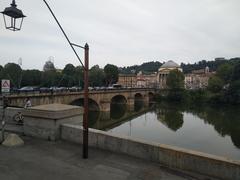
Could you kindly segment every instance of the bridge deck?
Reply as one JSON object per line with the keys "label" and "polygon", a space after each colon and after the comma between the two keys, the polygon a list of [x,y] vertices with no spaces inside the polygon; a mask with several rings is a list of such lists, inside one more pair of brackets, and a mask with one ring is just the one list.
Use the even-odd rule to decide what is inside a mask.
{"label": "bridge deck", "polygon": [[[39,91],[35,91],[37,92],[25,92],[20,93],[6,94],[7,97],[24,97],[28,96],[32,97],[37,96],[44,96],[61,95],[75,95],[84,94],[84,92],[83,91],[75,92],[71,92],[67,91],[59,92],[49,93],[51,92],[43,93],[39,93]],[[109,94],[113,93],[124,92],[144,91],[155,91],[155,88],[134,88],[130,89],[119,89],[101,90],[93,90],[89,91],[89,94],[104,94],[109,93]]]}

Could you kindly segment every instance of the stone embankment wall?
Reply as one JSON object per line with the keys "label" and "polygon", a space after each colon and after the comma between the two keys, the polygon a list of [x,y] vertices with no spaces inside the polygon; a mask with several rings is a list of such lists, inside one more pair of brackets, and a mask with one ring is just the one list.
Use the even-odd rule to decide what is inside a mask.
{"label": "stone embankment wall", "polygon": [[[18,122],[14,121],[14,116],[18,114],[18,112],[21,112],[22,113],[24,109],[22,108],[9,107],[4,110],[5,112],[4,120],[5,122],[5,131],[18,133],[22,134],[23,132],[23,126],[15,124]],[[3,111],[3,109],[0,105],[0,131],[2,128]]]}
{"label": "stone embankment wall", "polygon": [[[229,159],[207,154],[195,151],[188,150],[176,147],[156,143],[152,143],[146,142],[131,138],[122,136],[114,135],[110,133],[98,130],[89,129],[89,146],[107,150],[119,153],[122,153],[140,158],[153,161],[170,168],[174,168],[182,170],[190,171],[202,174],[207,175],[221,179],[231,179],[235,180],[240,179],[240,161],[234,161]],[[83,130],[81,126],[78,126],[65,124],[61,126],[61,138],[67,141],[69,141],[82,144],[82,136]]]}
{"label": "stone embankment wall", "polygon": [[[24,109],[23,108],[19,108],[9,107],[5,109],[5,121],[11,122],[12,120],[13,122],[13,117],[19,112],[21,112],[22,113]],[[3,109],[0,105],[0,120],[2,120],[3,110]]]}

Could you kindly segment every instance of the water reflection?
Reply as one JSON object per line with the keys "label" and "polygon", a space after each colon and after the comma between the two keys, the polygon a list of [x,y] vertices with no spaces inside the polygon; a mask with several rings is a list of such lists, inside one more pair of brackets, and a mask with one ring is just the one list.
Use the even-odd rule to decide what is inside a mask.
{"label": "water reflection", "polygon": [[134,106],[134,111],[137,112],[141,111],[144,107],[144,103],[141,99],[140,101],[135,101]]}
{"label": "water reflection", "polygon": [[204,123],[212,125],[221,137],[230,136],[233,143],[237,148],[240,148],[240,107],[230,106],[197,106],[191,105],[191,106],[180,104],[174,104],[162,103],[161,105],[160,103],[156,109],[156,112],[158,116],[158,119],[169,128],[173,130],[182,127],[183,123],[183,112],[187,112],[192,114],[196,116],[200,119],[204,121]]}
{"label": "water reflection", "polygon": [[134,111],[137,112],[141,111],[143,109],[144,105],[144,99],[142,95],[143,94],[138,93],[136,95],[135,93],[134,102]]}
{"label": "water reflection", "polygon": [[191,112],[199,117],[205,121],[203,122],[213,125],[214,129],[223,137],[227,136],[228,135],[230,136],[232,141],[236,147],[240,148],[240,108],[238,107],[231,106],[223,107],[210,107],[207,106],[198,108],[193,108],[189,111]]}
{"label": "water reflection", "polygon": [[111,105],[110,110],[111,108],[110,114],[110,118],[113,119],[118,119],[122,118],[125,114],[127,110],[127,106],[124,102],[124,104],[120,103],[111,103]]}
{"label": "water reflection", "polygon": [[157,119],[163,124],[169,128],[170,129],[174,131],[176,131],[183,126],[184,121],[183,120],[183,113],[177,110],[178,109],[173,109],[161,108],[157,107],[159,108],[156,108]]}
{"label": "water reflection", "polygon": [[88,119],[89,127],[93,127],[94,125],[94,123],[95,125],[100,117],[100,112],[98,111],[90,111],[88,115]]}
{"label": "water reflection", "polygon": [[130,111],[125,104],[116,104],[111,106],[111,112],[101,112],[89,113],[90,127],[106,131],[110,130],[115,133],[119,133],[125,135],[130,135],[134,137],[141,138],[151,141],[159,142],[202,151],[205,152],[232,157],[240,159],[240,107],[232,107],[234,106],[224,107],[198,106],[193,105],[164,103],[158,104],[153,104],[152,108],[146,109],[143,104],[139,104],[135,103],[134,111]]}
{"label": "water reflection", "polygon": [[127,105],[122,103],[112,103],[111,106],[111,111],[109,112],[97,112],[93,111],[89,113],[89,127],[102,130],[108,130],[119,126],[124,123],[129,121],[145,113],[150,110],[149,108],[145,109],[144,110],[144,106],[141,104],[135,105],[137,106],[136,110],[134,107],[134,111],[132,111],[128,110]]}

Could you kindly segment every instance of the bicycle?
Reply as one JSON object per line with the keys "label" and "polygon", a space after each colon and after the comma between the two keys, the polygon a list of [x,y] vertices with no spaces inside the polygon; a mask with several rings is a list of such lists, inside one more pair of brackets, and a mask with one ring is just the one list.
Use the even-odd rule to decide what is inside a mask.
{"label": "bicycle", "polygon": [[23,124],[24,118],[21,112],[19,112],[13,116],[13,121],[17,122],[17,124]]}

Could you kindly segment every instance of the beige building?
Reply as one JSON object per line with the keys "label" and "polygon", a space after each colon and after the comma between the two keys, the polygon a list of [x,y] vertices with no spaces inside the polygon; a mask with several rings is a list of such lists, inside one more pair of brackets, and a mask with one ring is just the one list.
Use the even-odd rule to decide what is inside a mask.
{"label": "beige building", "polygon": [[[151,74],[144,74],[140,71],[137,75],[135,74],[120,74],[119,77],[118,84],[120,84],[124,87],[151,87],[163,89],[167,88],[166,82],[167,80],[168,75],[171,71],[176,69],[182,72],[182,68],[176,63],[173,61],[169,61],[165,63],[159,68],[158,72]],[[185,74],[185,88],[188,89],[203,89],[207,87],[209,78],[214,74],[214,72],[210,72],[208,67],[204,69],[195,70],[188,74]]]}
{"label": "beige building", "polygon": [[157,78],[156,73],[150,74],[143,74],[141,70],[137,75],[137,87],[158,87],[156,86],[157,84]]}
{"label": "beige building", "polygon": [[118,84],[120,84],[124,87],[150,87],[159,88],[163,89],[166,88],[166,80],[168,75],[171,70],[175,70],[176,69],[182,72],[182,70],[178,64],[172,61],[169,61],[165,63],[159,68],[158,72],[151,74],[144,74],[140,71],[137,75],[133,74],[121,74],[119,75]]}
{"label": "beige building", "polygon": [[152,74],[143,74],[141,70],[137,75],[135,74],[119,74],[118,83],[124,87],[142,87],[156,87],[157,81],[156,77],[156,73]]}
{"label": "beige building", "polygon": [[118,84],[122,85],[124,87],[136,87],[137,85],[137,78],[135,74],[119,74],[118,79]]}
{"label": "beige building", "polygon": [[210,77],[214,74],[214,72],[210,72],[208,67],[204,68],[206,69],[195,70],[188,74],[185,74],[185,88],[188,89],[205,89],[208,85],[208,81]]}

